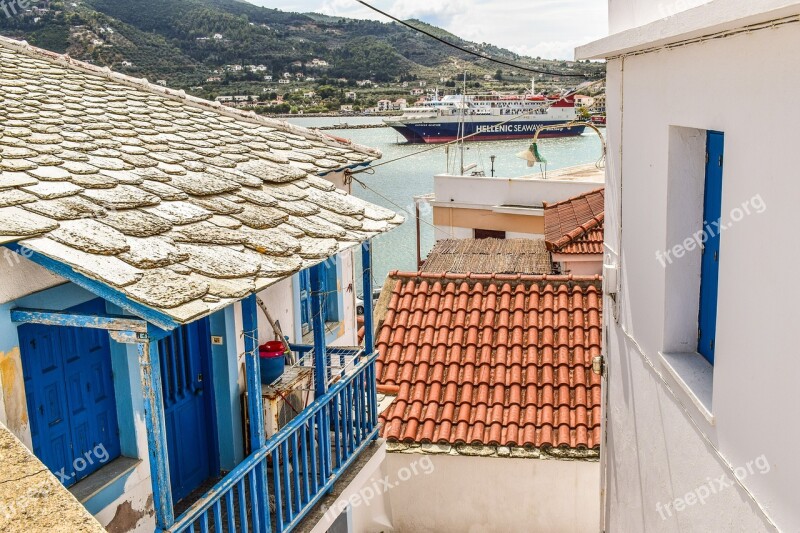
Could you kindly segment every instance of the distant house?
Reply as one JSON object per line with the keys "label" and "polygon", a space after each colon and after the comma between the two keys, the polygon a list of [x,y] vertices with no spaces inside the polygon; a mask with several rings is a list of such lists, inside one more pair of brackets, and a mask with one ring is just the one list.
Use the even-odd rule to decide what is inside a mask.
{"label": "distant house", "polygon": [[586,275],[602,275],[604,227],[604,187],[558,202],[544,205],[545,242],[551,254],[553,263],[559,264],[561,274]]}
{"label": "distant house", "polygon": [[384,99],[377,102],[377,110],[380,111],[388,111],[392,109],[392,103],[390,100]]}
{"label": "distant house", "polygon": [[221,78],[218,76],[211,76],[206,79],[206,82],[212,83],[217,82],[221,82]]}
{"label": "distant house", "polygon": [[357,93],[354,91],[348,91],[350,92],[346,92],[345,95],[346,99],[351,100],[356,100],[357,98]]}
{"label": "distant house", "polygon": [[299,72],[295,74],[295,77],[299,80],[304,78],[306,76],[301,72]]}
{"label": "distant house", "polygon": [[483,76],[484,81],[492,81],[494,79],[492,75],[487,74]]}
{"label": "distant house", "polygon": [[291,83],[292,82],[288,79],[283,78],[278,81],[279,84],[286,85]]}
{"label": "distant house", "polygon": [[421,95],[425,94],[425,91],[424,90],[419,88],[415,88],[410,91],[410,94],[413,96],[421,96]]}
{"label": "distant house", "polygon": [[221,40],[224,38],[222,34],[218,33],[216,33],[213,35],[213,39],[216,40]]}
{"label": "distant house", "polygon": [[166,80],[160,79],[162,80],[158,80],[157,79],[156,84],[163,86],[166,86],[167,84]]}
{"label": "distant house", "polygon": [[292,74],[289,72],[284,72],[282,75],[283,78],[287,79],[292,78]]}
{"label": "distant house", "polygon": [[374,85],[372,84],[374,83],[370,80],[360,80],[356,82],[357,86],[362,87],[366,87]]}
{"label": "distant house", "polygon": [[353,112],[354,110],[354,106],[351,104],[340,105],[340,111],[343,112]]}
{"label": "distant house", "polygon": [[419,87],[423,87],[423,88],[427,86],[427,81],[423,80],[419,81]]}
{"label": "distant house", "polygon": [[409,84],[408,82],[404,82],[400,85],[404,88],[406,88],[410,85]]}
{"label": "distant house", "polygon": [[315,82],[316,80],[316,78],[314,77],[306,77],[305,80],[307,82]]}
{"label": "distant house", "polygon": [[402,110],[406,108],[408,105],[408,103],[406,99],[400,98],[395,101],[393,105],[394,109],[398,110]]}
{"label": "distant house", "polygon": [[576,107],[582,107],[588,109],[592,106],[594,102],[594,98],[586,95],[575,95],[574,98]]}
{"label": "distant house", "polygon": [[316,95],[317,94],[313,91],[308,91],[303,93],[303,97],[309,99],[314,98]]}
{"label": "distant house", "polygon": [[214,99],[218,102],[224,103],[228,102],[232,102],[235,98],[232,96],[218,96]]}
{"label": "distant house", "polygon": [[589,110],[591,113],[604,114],[606,113],[606,97],[604,93],[593,98],[593,101]]}
{"label": "distant house", "polygon": [[272,82],[273,80],[273,76],[271,75],[265,75],[264,77],[264,81]]}
{"label": "distant house", "polygon": [[129,67],[133,66],[133,63],[129,61],[125,60],[121,62],[121,65],[124,67]]}

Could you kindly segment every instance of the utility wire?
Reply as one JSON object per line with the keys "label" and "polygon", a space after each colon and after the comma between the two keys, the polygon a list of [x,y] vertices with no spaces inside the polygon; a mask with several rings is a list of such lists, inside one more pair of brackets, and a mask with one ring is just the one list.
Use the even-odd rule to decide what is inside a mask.
{"label": "utility wire", "polygon": [[470,50],[450,42],[435,35],[421,28],[416,27],[400,19],[373,6],[362,0],[356,0],[357,2],[374,11],[412,30],[423,34],[441,43],[453,48],[488,61],[525,71],[553,76],[566,77],[575,77],[588,78],[590,75],[584,74],[562,73],[532,68],[523,66],[505,61],[500,59],[496,59],[484,54]]}

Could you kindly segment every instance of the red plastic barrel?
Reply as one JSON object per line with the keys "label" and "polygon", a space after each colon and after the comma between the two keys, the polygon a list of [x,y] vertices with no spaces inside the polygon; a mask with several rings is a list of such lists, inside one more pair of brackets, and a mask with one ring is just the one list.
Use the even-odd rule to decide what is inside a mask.
{"label": "red plastic barrel", "polygon": [[261,379],[262,384],[270,384],[280,378],[284,371],[285,359],[285,348],[283,343],[279,341],[271,341],[259,346]]}

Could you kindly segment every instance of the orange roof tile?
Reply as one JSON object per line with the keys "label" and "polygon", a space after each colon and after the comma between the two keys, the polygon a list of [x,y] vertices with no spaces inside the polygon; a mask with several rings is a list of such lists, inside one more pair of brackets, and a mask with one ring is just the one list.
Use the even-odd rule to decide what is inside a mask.
{"label": "orange roof tile", "polygon": [[554,204],[545,204],[545,239],[548,249],[552,252],[566,254],[603,254],[604,220],[604,188],[600,188]]}
{"label": "orange roof tile", "polygon": [[601,351],[601,277],[416,273],[392,273],[384,290],[392,290],[377,340],[378,357],[376,371],[379,391],[398,396],[382,414],[383,436],[391,441],[538,447],[598,448],[600,435],[600,377],[591,371],[591,360]]}

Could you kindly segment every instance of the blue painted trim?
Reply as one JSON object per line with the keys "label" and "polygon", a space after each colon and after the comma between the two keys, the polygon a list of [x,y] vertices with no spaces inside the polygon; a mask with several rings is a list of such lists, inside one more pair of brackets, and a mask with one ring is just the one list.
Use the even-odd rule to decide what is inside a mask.
{"label": "blue painted trim", "polygon": [[302,304],[300,299],[301,287],[300,273],[295,273],[292,277],[293,309],[293,320],[294,324],[293,331],[295,342],[302,342],[302,325],[301,306]]}
{"label": "blue painted trim", "polygon": [[162,391],[158,345],[156,341],[139,344],[139,361],[144,407],[153,495],[157,530],[168,529],[174,522],[174,515],[169,470],[166,429]]}
{"label": "blue painted trim", "polygon": [[325,274],[325,266],[321,263],[310,268],[310,272],[312,311],[312,325],[314,341],[314,369],[315,397],[323,396],[326,392],[328,387],[328,378],[327,376],[329,368],[327,364],[325,333],[325,324],[323,318],[323,302],[322,293],[324,289],[323,278]]}
{"label": "blue painted trim", "polygon": [[116,315],[93,315],[63,311],[48,311],[17,308],[12,310],[10,314],[12,322],[49,325],[87,328],[120,331],[129,331],[147,333],[147,323],[142,320]]}
{"label": "blue painted trim", "polygon": [[[266,441],[264,424],[258,343],[258,325],[257,316],[258,310],[257,297],[254,293],[241,300],[246,365],[245,369],[246,375],[250,439],[251,450],[258,450],[263,448]],[[268,502],[266,472],[266,464],[257,465],[256,482],[256,500]],[[259,526],[257,530],[269,531],[269,505],[259,507]]]}
{"label": "blue painted trim", "polygon": [[23,247],[16,242],[3,245],[52,272],[82,287],[98,296],[123,308],[143,319],[164,329],[171,330],[181,325],[167,315],[134,301],[119,291],[107,285],[92,279],[75,271],[72,267],[27,248],[21,253]]}
{"label": "blue painted trim", "polygon": [[362,244],[362,278],[363,290],[364,312],[364,321],[365,331],[364,342],[365,352],[370,354],[375,351],[374,342],[373,309],[373,302],[372,295],[373,291],[372,280],[372,264],[371,241],[367,241]]}
{"label": "blue painted trim", "polygon": [[235,327],[233,323],[233,305],[210,316],[210,328],[212,336],[220,336],[224,339],[222,345],[212,345],[213,386],[216,400],[215,405],[218,432],[217,436],[220,468],[225,471],[231,471],[243,458],[241,415],[237,369],[237,363]]}

